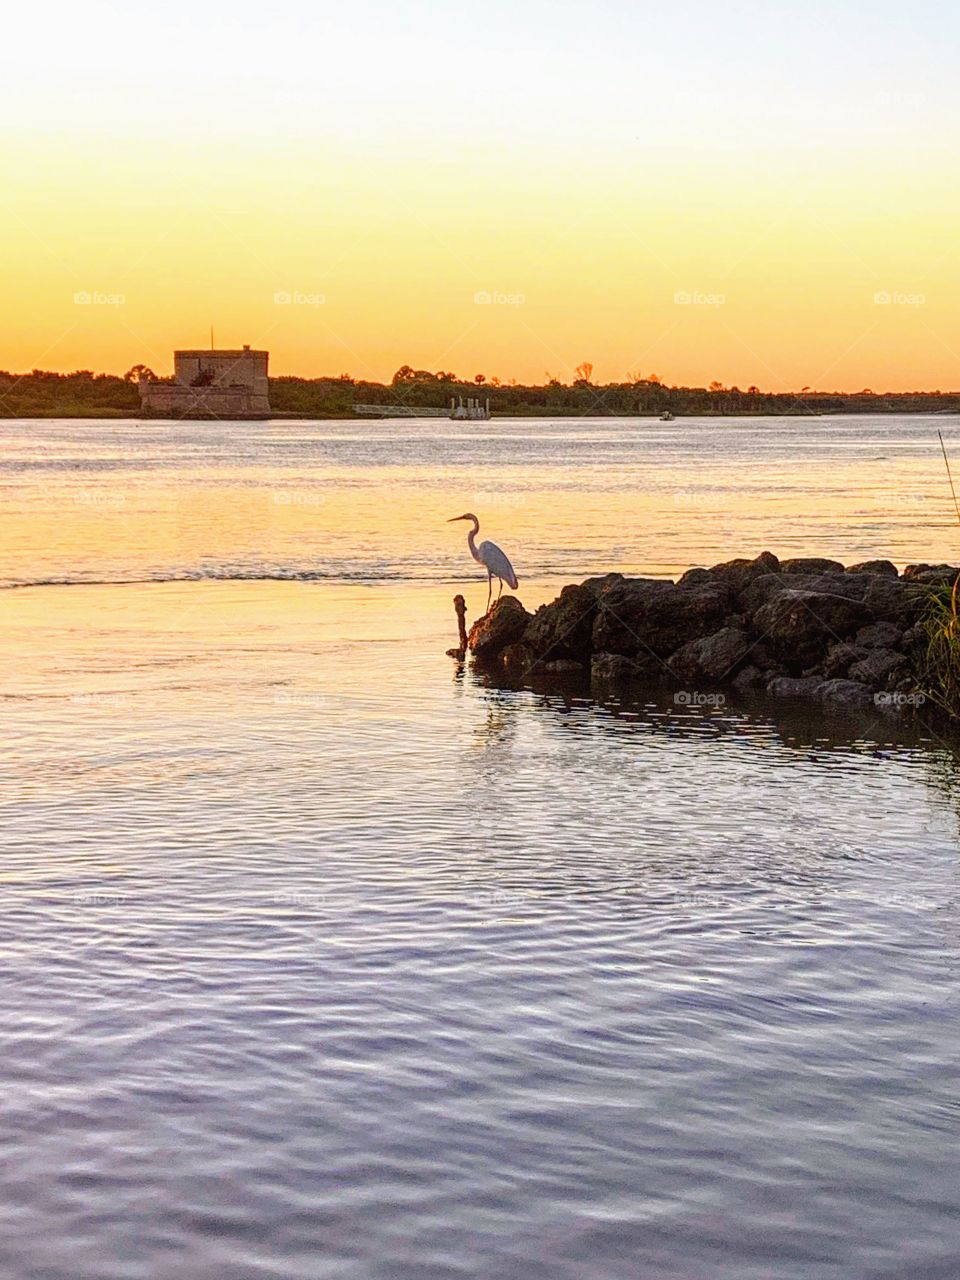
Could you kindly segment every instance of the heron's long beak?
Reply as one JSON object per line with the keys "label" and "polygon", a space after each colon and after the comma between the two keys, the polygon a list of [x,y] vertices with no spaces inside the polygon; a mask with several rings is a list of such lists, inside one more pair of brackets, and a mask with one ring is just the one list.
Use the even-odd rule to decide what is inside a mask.
{"label": "heron's long beak", "polygon": [[457,517],[450,518],[445,522],[454,522],[466,519],[467,517],[464,515]]}

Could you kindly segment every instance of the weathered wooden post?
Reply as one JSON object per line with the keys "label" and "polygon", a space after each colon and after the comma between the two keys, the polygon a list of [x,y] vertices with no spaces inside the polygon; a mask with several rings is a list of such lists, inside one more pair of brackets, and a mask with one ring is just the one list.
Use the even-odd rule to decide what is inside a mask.
{"label": "weathered wooden post", "polygon": [[454,606],[458,620],[459,648],[447,650],[448,655],[463,660],[466,654],[467,646],[467,634],[465,624],[466,604],[464,596],[459,594],[454,597]]}

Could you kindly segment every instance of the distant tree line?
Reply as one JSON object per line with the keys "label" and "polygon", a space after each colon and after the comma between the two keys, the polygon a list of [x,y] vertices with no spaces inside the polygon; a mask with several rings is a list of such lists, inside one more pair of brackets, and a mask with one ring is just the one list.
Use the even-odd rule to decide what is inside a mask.
{"label": "distant tree line", "polygon": [[[492,413],[507,416],[657,416],[668,412],[677,415],[805,415],[809,414],[960,411],[960,392],[876,393],[869,388],[855,393],[821,392],[805,388],[797,392],[766,393],[753,385],[744,390],[715,381],[704,387],[667,386],[655,375],[634,375],[622,383],[594,384],[590,362],[583,362],[569,384],[549,375],[542,385],[525,385],[479,374],[466,381],[449,371],[430,371],[401,366],[389,384],[354,379],[347,375],[309,379],[287,376],[270,378],[271,405],[276,414],[314,418],[353,418],[355,404],[372,403],[416,409],[446,407],[452,397],[479,395],[490,399]],[[155,376],[146,366],[136,365],[122,377],[83,370],[65,374],[35,370],[27,374],[0,372],[0,417],[135,417],[139,407],[138,380]]]}
{"label": "distant tree line", "polygon": [[128,417],[136,415],[139,405],[139,393],[134,381],[112,375],[98,374],[85,370],[64,374],[36,370],[26,374],[17,374],[0,371],[0,417]]}
{"label": "distant tree line", "polygon": [[343,376],[310,380],[290,377],[271,378],[271,406],[277,411],[316,417],[353,416],[354,403],[390,404],[413,408],[444,408],[453,397],[476,395],[489,398],[492,413],[507,416],[658,416],[667,412],[677,415],[804,415],[808,414],[960,411],[960,392],[876,393],[869,388],[856,393],[820,392],[805,388],[798,392],[768,393],[753,385],[744,390],[715,381],[704,387],[667,386],[655,375],[632,377],[623,383],[593,384],[591,363],[584,361],[569,384],[550,377],[541,385],[525,385],[479,374],[467,381],[448,371],[431,372],[402,365],[388,385]]}

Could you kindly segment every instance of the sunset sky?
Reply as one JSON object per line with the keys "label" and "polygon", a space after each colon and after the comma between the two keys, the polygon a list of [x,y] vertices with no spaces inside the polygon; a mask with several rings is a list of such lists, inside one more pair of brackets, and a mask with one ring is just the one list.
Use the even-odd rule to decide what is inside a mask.
{"label": "sunset sky", "polygon": [[167,374],[174,346],[206,345],[213,323],[218,344],[268,347],[272,372],[389,378],[400,364],[538,382],[548,375],[569,381],[578,362],[589,359],[600,382],[653,371],[672,383],[835,389],[960,389],[960,249],[956,234],[960,187],[955,160],[960,98],[955,64],[960,14],[939,3],[754,3],[498,0],[477,7],[361,0],[348,4],[164,4],[95,3],[23,5],[5,15],[0,207],[0,369],[122,370],[139,361]]}

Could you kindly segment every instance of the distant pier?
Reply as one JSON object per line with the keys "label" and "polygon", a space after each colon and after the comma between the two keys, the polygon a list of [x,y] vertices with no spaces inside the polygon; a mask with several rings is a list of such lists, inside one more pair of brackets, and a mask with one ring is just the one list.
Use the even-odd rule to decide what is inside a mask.
{"label": "distant pier", "polygon": [[488,420],[490,416],[490,401],[488,397],[484,402],[478,397],[465,397],[451,398],[449,418],[456,420]]}
{"label": "distant pier", "polygon": [[454,420],[487,420],[491,417],[489,397],[483,401],[478,397],[460,397],[451,397],[448,411],[441,408],[412,406],[400,403],[388,404],[364,403],[354,404],[353,409],[358,416],[382,418],[448,418]]}

